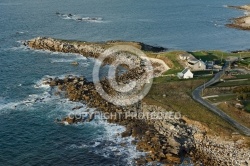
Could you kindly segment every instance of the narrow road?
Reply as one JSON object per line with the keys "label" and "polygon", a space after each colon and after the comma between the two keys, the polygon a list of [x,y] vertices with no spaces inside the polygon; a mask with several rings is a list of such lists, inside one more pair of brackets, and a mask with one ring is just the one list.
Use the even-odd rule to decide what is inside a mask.
{"label": "narrow road", "polygon": [[203,85],[202,85],[198,87],[192,92],[192,96],[194,100],[198,102],[209,109],[210,110],[218,115],[223,119],[229,123],[234,127],[240,131],[247,136],[250,136],[250,129],[247,127],[242,125],[233,119],[221,110],[215,106],[211,104],[202,98],[201,94],[203,90],[204,89],[209,86],[216,83],[217,82],[219,82],[221,77],[224,75],[225,71],[229,66],[230,62],[227,62],[225,66],[224,66],[222,71],[218,72],[213,78]]}

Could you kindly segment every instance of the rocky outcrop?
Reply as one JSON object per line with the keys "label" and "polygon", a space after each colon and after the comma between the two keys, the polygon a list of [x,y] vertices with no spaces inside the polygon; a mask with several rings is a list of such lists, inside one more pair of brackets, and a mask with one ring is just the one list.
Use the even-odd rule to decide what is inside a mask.
{"label": "rocky outcrop", "polygon": [[227,24],[228,27],[235,28],[243,30],[250,30],[250,16],[246,15],[248,16],[245,16],[237,18],[232,19],[232,23],[231,24]]}
{"label": "rocky outcrop", "polygon": [[[232,23],[226,25],[229,27],[234,28],[235,28],[243,30],[250,30],[250,17],[248,13],[246,16],[243,16],[238,18],[234,18],[232,19]],[[242,6],[227,6],[229,7],[238,9],[250,11],[250,5],[246,5]]]}
{"label": "rocky outcrop", "polygon": [[47,50],[56,52],[73,53],[77,53],[83,55],[87,57],[92,57],[94,58],[98,56],[104,51],[104,47],[99,46],[101,45],[87,43],[83,42],[84,43],[79,43],[69,42],[61,40],[57,40],[52,38],[40,37],[38,37],[31,40],[25,42],[27,46],[34,49]]}
{"label": "rocky outcrop", "polygon": [[[129,44],[133,46],[135,46],[144,51],[158,52],[161,51],[165,50],[164,48],[160,47],[156,47],[147,45],[142,43],[134,42],[111,41],[104,43],[93,43],[85,42],[71,41],[59,40],[51,38],[42,37],[38,37],[31,40],[24,42],[24,45],[26,45],[31,48],[36,49],[43,50],[47,50],[55,52],[71,53],[75,53],[80,54],[86,57],[97,58],[103,53],[106,49],[119,44],[124,45]],[[159,59],[155,60],[154,58],[149,58],[153,67],[154,67],[154,74],[155,76],[159,76],[164,72],[170,69],[165,63],[165,62]],[[113,60],[112,58],[109,58],[105,59],[104,64],[110,64],[114,61]],[[124,53],[122,54],[128,58],[130,57],[130,53]]]}
{"label": "rocky outcrop", "polygon": [[228,6],[229,8],[233,8],[243,10],[249,10],[250,12],[250,5],[245,5],[241,6]]}

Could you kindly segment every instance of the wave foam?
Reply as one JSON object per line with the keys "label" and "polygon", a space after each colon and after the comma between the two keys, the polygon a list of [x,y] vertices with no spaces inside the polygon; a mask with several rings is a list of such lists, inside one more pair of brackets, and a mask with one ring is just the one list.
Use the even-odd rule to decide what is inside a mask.
{"label": "wave foam", "polygon": [[98,120],[97,124],[96,122],[92,123],[92,125],[96,125],[103,126],[105,130],[105,134],[100,138],[95,139],[95,144],[91,147],[101,147],[96,149],[95,148],[94,153],[95,153],[102,156],[107,158],[112,157],[110,158],[118,157],[121,161],[122,162],[126,162],[128,166],[129,165],[133,165],[134,163],[134,159],[138,158],[142,156],[145,156],[146,152],[140,152],[136,150],[136,145],[132,144],[132,143],[135,139],[132,137],[121,137],[121,133],[125,131],[127,129],[123,126],[122,126],[115,124],[109,123],[103,120]]}
{"label": "wave foam", "polygon": [[33,109],[32,108],[32,106],[36,103],[44,103],[50,101],[52,98],[49,92],[44,92],[41,94],[32,94],[28,96],[28,97],[23,100],[15,102],[1,103],[0,104],[0,114],[4,114],[8,113],[8,110],[27,110],[23,108]]}

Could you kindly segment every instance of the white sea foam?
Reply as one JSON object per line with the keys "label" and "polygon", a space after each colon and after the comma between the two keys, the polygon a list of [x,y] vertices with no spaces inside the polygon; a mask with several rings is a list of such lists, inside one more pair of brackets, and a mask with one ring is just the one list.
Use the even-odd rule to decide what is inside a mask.
{"label": "white sea foam", "polygon": [[51,87],[47,84],[46,83],[49,77],[50,78],[55,78],[52,76],[47,75],[45,76],[41,79],[35,82],[34,88],[41,88],[48,89]]}
{"label": "white sea foam", "polygon": [[250,12],[249,11],[245,11],[244,13],[246,16],[250,15]]}
{"label": "white sea foam", "polygon": [[73,144],[69,146],[70,147],[65,149],[80,149],[87,148],[89,146],[85,144],[78,145],[74,144]]}
{"label": "white sea foam", "polygon": [[[108,158],[114,156],[118,157],[119,158],[121,162],[125,162],[129,165],[132,165],[135,159],[145,155],[147,153],[143,152],[140,152],[136,150],[136,145],[132,144],[132,141],[136,140],[131,136],[129,137],[121,137],[121,133],[125,131],[127,129],[123,126],[117,125],[118,124],[109,123],[104,120],[99,120],[94,122],[93,121],[92,125],[96,125],[103,126],[106,132],[100,138],[96,138],[95,143],[93,146],[101,146],[102,148],[101,149],[97,148],[94,152],[99,155],[101,155]],[[103,147],[104,145],[105,147],[104,149]]]}
{"label": "white sea foam", "polygon": [[30,49],[22,44],[18,45],[20,46],[17,46],[9,48],[6,48],[3,50],[8,51],[29,51]]}
{"label": "white sea foam", "polygon": [[[96,137],[93,141],[86,143],[73,144],[68,147],[65,148],[68,149],[79,149],[86,148],[90,151],[98,155],[102,156],[106,158],[117,158],[121,163],[125,163],[128,165],[134,165],[134,159],[138,158],[142,156],[145,156],[146,152],[140,152],[136,150],[136,145],[132,144],[132,141],[136,140],[132,137],[121,137],[121,133],[125,131],[126,129],[125,127],[115,124],[106,122],[106,121],[101,119],[97,118],[91,122],[86,123],[85,122],[83,126],[87,128],[97,128],[93,130],[96,132],[99,130],[102,130],[102,134],[98,135],[97,133],[95,136]],[[80,124],[74,126],[76,126],[76,127]],[[68,102],[67,105],[69,104]],[[86,106],[85,109],[87,108]],[[104,134],[103,132],[104,129]]]}
{"label": "white sea foam", "polygon": [[8,113],[8,110],[27,110],[27,109],[31,110],[33,109],[32,106],[36,103],[44,103],[49,101],[53,98],[51,96],[48,92],[44,92],[41,94],[31,94],[24,99],[19,101],[14,102],[2,103],[0,105],[0,114]]}
{"label": "white sea foam", "polygon": [[[75,56],[71,55],[73,56],[69,59],[68,57],[67,59],[63,58],[55,58],[51,59],[51,63],[71,63],[76,61],[86,61],[87,58],[83,56],[78,56],[80,55]],[[88,65],[88,63],[83,63],[81,62],[81,64]]]}

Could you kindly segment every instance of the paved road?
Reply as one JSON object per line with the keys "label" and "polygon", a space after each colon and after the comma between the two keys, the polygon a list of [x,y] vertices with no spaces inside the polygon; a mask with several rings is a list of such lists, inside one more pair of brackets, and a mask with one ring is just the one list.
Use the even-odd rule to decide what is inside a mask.
{"label": "paved road", "polygon": [[245,126],[242,125],[233,119],[221,110],[215,106],[211,104],[202,98],[201,94],[204,88],[205,88],[219,81],[220,81],[221,76],[223,76],[225,72],[226,69],[228,69],[229,65],[230,62],[227,62],[225,66],[224,66],[222,71],[218,72],[212,79],[203,85],[200,86],[195,89],[192,94],[193,99],[195,100],[206,107],[210,110],[218,115],[223,119],[229,123],[237,129],[247,136],[250,136],[250,129]]}

